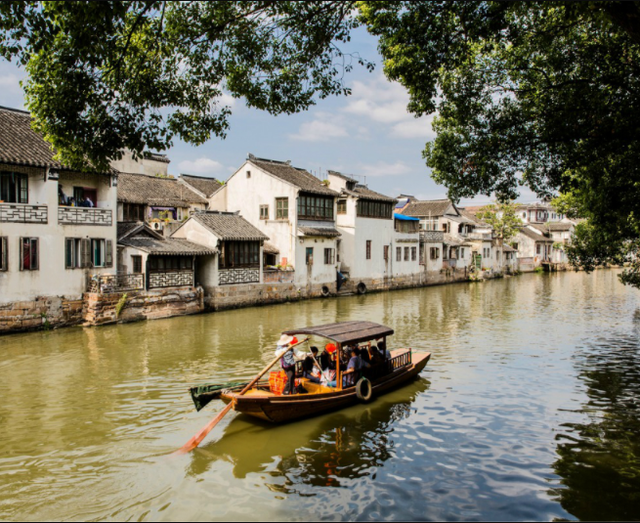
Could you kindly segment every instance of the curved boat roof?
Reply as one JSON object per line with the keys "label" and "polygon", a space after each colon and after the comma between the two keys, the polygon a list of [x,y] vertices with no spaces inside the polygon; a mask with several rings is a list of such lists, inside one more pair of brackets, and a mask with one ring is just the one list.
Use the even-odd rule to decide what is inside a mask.
{"label": "curved boat roof", "polygon": [[315,335],[326,338],[341,344],[362,342],[387,336],[393,334],[394,330],[386,326],[377,323],[365,321],[350,321],[323,325],[285,331],[283,334],[290,335],[304,334],[311,335]]}

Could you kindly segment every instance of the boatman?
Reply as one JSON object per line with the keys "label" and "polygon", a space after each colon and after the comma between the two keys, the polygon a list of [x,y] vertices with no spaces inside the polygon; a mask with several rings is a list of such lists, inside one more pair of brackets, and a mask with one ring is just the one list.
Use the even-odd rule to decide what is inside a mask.
{"label": "boatman", "polygon": [[295,386],[295,365],[296,361],[292,350],[287,350],[292,343],[294,342],[295,338],[283,334],[277,344],[276,355],[282,355],[280,362],[282,368],[286,375],[287,379],[283,394],[285,395],[294,394]]}

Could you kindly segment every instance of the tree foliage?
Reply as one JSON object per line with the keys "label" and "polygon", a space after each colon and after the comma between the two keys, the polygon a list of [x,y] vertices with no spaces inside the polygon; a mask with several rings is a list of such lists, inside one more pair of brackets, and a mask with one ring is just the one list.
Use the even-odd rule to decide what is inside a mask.
{"label": "tree foliage", "polygon": [[378,38],[386,75],[405,86],[410,94],[409,110],[417,116],[438,113],[433,123],[438,137],[423,150],[434,180],[445,185],[454,200],[479,194],[494,195],[500,200],[515,199],[524,185],[543,198],[561,195],[589,224],[581,226],[572,260],[588,270],[593,260],[618,259],[633,250],[640,226],[637,218],[640,195],[640,18],[639,2],[568,1],[506,2],[484,0],[382,1],[230,1],[226,2],[114,1],[97,2],[57,2],[5,1],[0,4],[0,55],[19,62],[27,69],[26,100],[36,128],[56,147],[61,161],[73,166],[104,168],[126,148],[139,154],[146,148],[164,150],[177,138],[199,145],[212,135],[225,136],[231,109],[224,103],[225,92],[273,115],[307,110],[320,97],[350,93],[342,78],[353,62],[339,49],[359,23]]}
{"label": "tree foliage", "polygon": [[128,1],[88,2],[57,1],[51,2],[4,1],[0,4],[0,55],[23,64],[29,75],[24,87],[27,106],[34,117],[36,129],[55,146],[62,161],[72,166],[104,168],[126,148],[139,154],[145,149],[165,150],[176,136],[190,143],[201,144],[214,135],[223,137],[227,131],[230,109],[224,101],[225,94],[244,99],[247,105],[275,114],[296,112],[310,108],[317,97],[349,93],[342,77],[352,64],[337,45],[346,42],[356,22],[352,16],[353,2],[327,1],[318,2],[268,1],[210,2]]}
{"label": "tree foliage", "polygon": [[491,226],[496,237],[504,242],[509,243],[515,237],[522,225],[522,221],[517,215],[517,205],[513,202],[499,202],[484,207],[477,213],[476,217]]}
{"label": "tree foliage", "polygon": [[436,1],[432,2],[362,2],[362,17],[372,33],[379,36],[386,76],[403,84],[412,96],[409,107],[417,116],[438,111],[433,123],[437,138],[426,146],[424,156],[435,180],[447,186],[452,199],[494,194],[500,199],[514,199],[523,185],[544,199],[561,194],[588,223],[580,226],[572,260],[576,265],[590,270],[596,262],[619,260],[638,236],[638,208],[640,200],[640,48],[640,6],[634,2],[549,2]]}

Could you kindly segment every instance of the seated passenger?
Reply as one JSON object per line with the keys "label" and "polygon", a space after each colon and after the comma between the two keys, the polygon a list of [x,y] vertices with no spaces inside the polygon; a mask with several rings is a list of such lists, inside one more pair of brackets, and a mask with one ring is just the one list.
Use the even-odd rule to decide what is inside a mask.
{"label": "seated passenger", "polygon": [[321,370],[318,366],[317,362],[318,348],[316,347],[311,347],[311,355],[307,356],[304,360],[302,365],[303,367],[303,377],[308,379],[313,383],[320,383],[320,372]]}

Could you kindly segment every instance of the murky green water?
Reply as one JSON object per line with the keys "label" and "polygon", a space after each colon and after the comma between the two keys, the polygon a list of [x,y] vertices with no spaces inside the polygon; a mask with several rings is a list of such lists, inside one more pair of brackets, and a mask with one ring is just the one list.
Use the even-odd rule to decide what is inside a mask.
{"label": "murky green water", "polygon": [[[463,520],[640,519],[640,292],[618,284],[615,270],[588,274],[529,275],[481,284],[466,284],[242,310],[190,317],[92,329],[78,328],[0,338],[0,520],[289,520],[424,519]],[[432,351],[433,358],[418,381],[374,401],[333,414],[283,426],[272,426],[230,414],[191,455],[167,458],[222,409],[217,401],[196,414],[186,390],[192,384],[253,376],[272,358],[274,344],[282,330],[313,324],[366,319],[390,325],[397,331],[392,345]]]}

